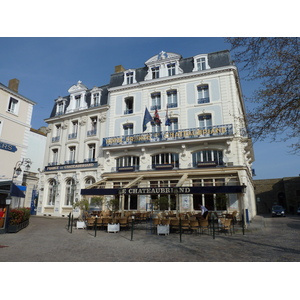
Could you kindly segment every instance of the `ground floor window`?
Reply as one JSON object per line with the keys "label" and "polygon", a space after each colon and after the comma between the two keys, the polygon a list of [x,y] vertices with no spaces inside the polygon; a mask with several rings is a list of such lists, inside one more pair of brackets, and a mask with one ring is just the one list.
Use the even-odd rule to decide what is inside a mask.
{"label": "ground floor window", "polygon": [[208,210],[212,211],[221,210],[227,210],[227,195],[225,194],[194,194],[193,197],[193,209],[196,210],[201,210],[201,205],[205,206]]}

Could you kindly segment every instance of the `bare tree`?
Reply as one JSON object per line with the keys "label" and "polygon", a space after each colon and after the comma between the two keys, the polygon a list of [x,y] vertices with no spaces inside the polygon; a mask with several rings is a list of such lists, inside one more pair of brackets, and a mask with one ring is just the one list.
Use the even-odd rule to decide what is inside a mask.
{"label": "bare tree", "polygon": [[290,146],[294,154],[300,154],[300,102],[299,98],[300,74],[300,40],[296,37],[236,37],[234,38],[226,38],[225,41],[231,44],[233,56],[236,63],[241,65],[241,70],[246,72],[247,75],[246,80],[256,81],[260,82],[259,88],[255,90],[252,96],[245,98],[257,105],[248,113],[249,131],[254,140],[263,140],[270,137],[273,141],[286,141],[291,140]]}

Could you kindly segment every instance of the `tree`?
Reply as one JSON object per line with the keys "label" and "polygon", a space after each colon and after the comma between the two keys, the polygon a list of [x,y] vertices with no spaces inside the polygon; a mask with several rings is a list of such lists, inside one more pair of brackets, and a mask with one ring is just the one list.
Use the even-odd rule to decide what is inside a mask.
{"label": "tree", "polygon": [[246,72],[247,76],[246,80],[259,81],[260,85],[258,89],[254,91],[252,97],[244,97],[257,105],[248,113],[249,132],[254,140],[263,140],[270,137],[273,141],[286,141],[292,139],[296,141],[295,143],[291,142],[290,146],[294,154],[300,154],[300,96],[299,92],[300,80],[300,39],[296,37],[246,37],[244,38],[237,37],[233,38],[226,38],[225,41],[231,43],[234,58],[237,64],[241,64],[241,70]]}

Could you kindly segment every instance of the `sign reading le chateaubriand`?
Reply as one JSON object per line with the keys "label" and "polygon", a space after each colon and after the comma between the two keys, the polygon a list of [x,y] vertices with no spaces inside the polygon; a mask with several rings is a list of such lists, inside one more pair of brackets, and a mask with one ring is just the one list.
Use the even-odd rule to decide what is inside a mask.
{"label": "sign reading le chateaubriand", "polygon": [[16,152],[17,150],[16,146],[1,142],[0,143],[0,149],[3,150],[12,152]]}

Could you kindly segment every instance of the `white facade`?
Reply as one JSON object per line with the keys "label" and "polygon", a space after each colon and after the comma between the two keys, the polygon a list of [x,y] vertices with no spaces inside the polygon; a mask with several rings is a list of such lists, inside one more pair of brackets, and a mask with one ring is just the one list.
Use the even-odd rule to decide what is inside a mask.
{"label": "white facade", "polygon": [[[166,194],[169,199],[168,209],[179,211],[198,211],[200,203],[213,211],[230,211],[237,210],[241,213],[246,209],[250,218],[256,215],[251,165],[254,159],[251,140],[247,136],[244,104],[241,94],[237,69],[231,62],[228,51],[214,53],[202,54],[189,58],[182,58],[179,54],[162,52],[146,61],[143,68],[125,70],[112,75],[109,85],[103,88],[89,90],[80,82],[69,89],[70,96],[56,99],[56,114],[47,120],[49,127],[45,165],[53,164],[53,168],[47,166],[43,175],[42,197],[39,214],[64,215],[71,211],[71,205],[66,205],[69,190],[73,185],[72,202],[80,198],[80,190],[95,182],[89,189],[92,196],[94,192],[101,195],[100,187],[106,189],[132,188],[130,194],[105,196],[107,200],[115,197],[119,197],[121,210],[146,210],[160,194],[151,193],[150,188],[167,188],[159,191],[171,191]],[[80,165],[91,151],[90,146],[91,142],[95,145],[98,166],[88,169],[80,169]],[[200,187],[202,192],[177,195],[169,189],[176,187]],[[108,96],[103,105],[93,107],[93,93],[100,93],[100,98]],[[93,117],[97,119],[97,135],[92,137],[85,135],[93,127]],[[154,120],[143,126],[147,109]],[[69,164],[73,164],[71,172],[65,167]],[[139,188],[143,188],[145,192],[143,195]],[[164,123],[169,119],[169,127]],[[155,119],[157,112],[160,119]]]}

